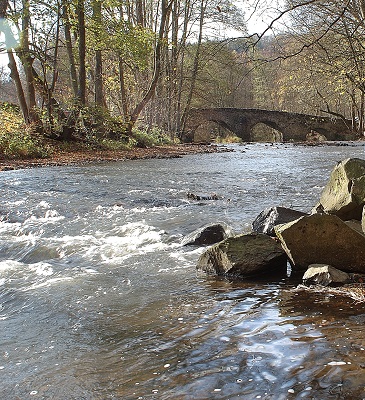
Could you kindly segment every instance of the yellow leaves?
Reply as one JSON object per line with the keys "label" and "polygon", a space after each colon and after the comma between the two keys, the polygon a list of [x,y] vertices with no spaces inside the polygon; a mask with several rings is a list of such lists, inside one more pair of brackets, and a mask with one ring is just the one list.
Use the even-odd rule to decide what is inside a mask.
{"label": "yellow leaves", "polygon": [[21,117],[15,113],[14,112],[5,110],[0,108],[0,135],[2,135],[12,133],[15,131],[18,131],[22,129],[25,129],[24,123]]}
{"label": "yellow leaves", "polygon": [[16,106],[5,103],[0,104],[0,156],[8,158],[42,158],[48,156],[47,146],[42,145],[37,138],[32,132],[32,127],[24,123],[20,114],[16,110]]}

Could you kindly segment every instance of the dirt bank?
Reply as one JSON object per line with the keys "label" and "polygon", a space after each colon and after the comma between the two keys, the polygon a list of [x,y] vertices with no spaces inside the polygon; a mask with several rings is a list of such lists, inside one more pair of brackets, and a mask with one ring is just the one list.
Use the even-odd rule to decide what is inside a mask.
{"label": "dirt bank", "polygon": [[52,157],[43,159],[30,159],[22,160],[0,159],[0,171],[4,171],[17,169],[50,166],[73,165],[100,162],[119,161],[128,160],[158,158],[175,158],[190,154],[212,153],[228,151],[230,150],[222,146],[202,144],[181,144],[177,145],[168,145],[149,148],[134,148],[130,150],[79,150],[55,153]]}

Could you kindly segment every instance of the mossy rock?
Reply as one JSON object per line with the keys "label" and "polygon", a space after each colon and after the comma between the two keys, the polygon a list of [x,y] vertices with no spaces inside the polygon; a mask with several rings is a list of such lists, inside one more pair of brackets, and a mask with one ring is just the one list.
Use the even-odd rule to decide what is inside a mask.
{"label": "mossy rock", "polygon": [[365,201],[365,160],[357,158],[350,158],[338,163],[332,171],[328,182],[322,192],[320,199],[320,208],[325,213],[336,215],[344,220],[356,219],[361,221],[362,211]]}

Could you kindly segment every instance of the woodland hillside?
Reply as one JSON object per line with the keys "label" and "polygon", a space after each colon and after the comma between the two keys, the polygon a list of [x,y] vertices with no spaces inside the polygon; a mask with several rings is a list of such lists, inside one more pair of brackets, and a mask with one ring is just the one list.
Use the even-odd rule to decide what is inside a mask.
{"label": "woodland hillside", "polygon": [[47,2],[32,0],[0,0],[1,44],[0,102],[16,104],[23,119],[33,132],[51,139],[66,141],[75,139],[116,140],[126,143],[132,140],[136,128],[145,135],[153,135],[173,141],[180,139],[189,110],[194,107],[219,107],[260,108],[350,118],[360,136],[364,132],[365,54],[365,5],[359,0],[336,1],[292,0],[281,2],[266,17],[266,27],[256,34],[247,28],[253,18],[260,19],[260,12],[267,7],[261,0],[254,2],[219,0],[51,0]]}

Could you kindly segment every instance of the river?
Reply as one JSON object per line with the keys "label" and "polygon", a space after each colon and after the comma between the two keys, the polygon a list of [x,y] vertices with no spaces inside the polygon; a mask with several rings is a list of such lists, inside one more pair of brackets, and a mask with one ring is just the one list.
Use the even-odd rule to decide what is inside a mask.
{"label": "river", "polygon": [[[284,206],[307,212],[315,205],[332,169],[337,161],[350,157],[365,158],[364,145],[330,146],[298,146],[290,144],[245,144],[230,146],[232,152],[187,156],[175,159],[157,159],[93,164],[82,166],[50,167],[0,172],[0,398],[4,400],[27,399],[101,399],[360,399],[365,398],[365,306],[345,297],[295,290],[297,283],[286,277],[276,281],[239,281],[210,277],[196,272],[195,265],[203,249],[180,246],[181,240],[187,234],[208,223],[225,222],[237,233],[248,232],[252,221],[262,209],[271,206]],[[190,201],[187,192],[205,195],[215,193],[223,198],[217,201]]]}

